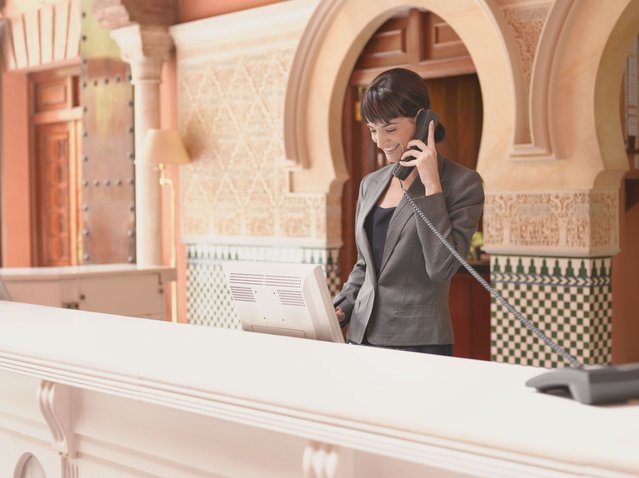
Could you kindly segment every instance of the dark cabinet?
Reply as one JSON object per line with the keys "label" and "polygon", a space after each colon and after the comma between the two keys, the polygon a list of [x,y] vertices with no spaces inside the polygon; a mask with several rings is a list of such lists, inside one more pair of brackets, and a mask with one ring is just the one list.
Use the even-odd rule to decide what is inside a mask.
{"label": "dark cabinet", "polygon": [[[463,266],[452,278],[449,297],[449,306],[454,329],[455,338],[454,355],[459,357],[486,360],[490,360],[490,294]],[[490,270],[488,261],[471,264],[485,280],[490,284]]]}

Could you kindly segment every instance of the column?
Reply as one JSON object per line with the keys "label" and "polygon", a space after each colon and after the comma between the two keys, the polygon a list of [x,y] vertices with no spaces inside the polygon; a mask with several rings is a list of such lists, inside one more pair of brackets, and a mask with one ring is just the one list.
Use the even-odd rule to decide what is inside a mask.
{"label": "column", "polygon": [[[173,49],[173,41],[165,27],[156,27],[134,24],[113,30],[111,34],[120,47],[123,60],[131,64],[132,83],[134,87],[135,125],[135,142],[136,152],[140,152],[144,136],[148,128],[160,128],[160,86],[162,65],[169,57]],[[161,194],[159,180],[159,173],[152,164],[144,164],[136,157],[135,165],[136,233],[136,248],[137,264],[143,266],[162,264],[161,205]]]}

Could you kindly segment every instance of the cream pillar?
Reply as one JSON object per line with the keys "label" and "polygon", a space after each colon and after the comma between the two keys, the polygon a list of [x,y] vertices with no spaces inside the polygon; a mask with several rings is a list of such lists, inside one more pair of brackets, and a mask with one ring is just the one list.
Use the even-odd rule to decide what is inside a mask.
{"label": "cream pillar", "polygon": [[[135,115],[134,119],[136,151],[140,151],[144,136],[148,128],[160,128],[160,96],[159,87],[161,79],[161,71],[163,62],[168,59],[173,49],[173,42],[166,28],[134,24],[113,30],[111,34],[120,47],[123,60],[131,64],[132,82],[134,86]],[[154,169],[154,165],[142,163],[137,158],[135,162],[136,234],[136,263],[143,266],[162,264],[161,203],[161,195],[159,181],[159,171]]]}

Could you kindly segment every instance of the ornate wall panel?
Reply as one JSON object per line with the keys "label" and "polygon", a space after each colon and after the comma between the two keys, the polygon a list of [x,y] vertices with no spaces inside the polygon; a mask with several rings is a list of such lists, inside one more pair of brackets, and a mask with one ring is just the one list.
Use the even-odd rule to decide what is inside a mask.
{"label": "ornate wall panel", "polygon": [[[198,241],[202,238],[242,236],[326,240],[327,199],[325,194],[292,194],[290,181],[291,165],[284,153],[283,111],[285,94],[292,61],[305,22],[291,23],[291,19],[275,17],[280,11],[285,17],[300,6],[275,5],[209,19],[208,33],[218,30],[221,21],[232,36],[210,33],[206,47],[198,44],[194,36],[204,25],[199,21],[174,34],[177,47],[179,68],[178,95],[180,126],[193,161],[181,169],[181,212],[182,230],[187,241]],[[274,19],[272,25],[257,31],[246,31],[246,24],[257,20],[260,11]]]}
{"label": "ornate wall panel", "polygon": [[522,64],[527,87],[529,84],[534,60],[538,42],[548,14],[553,2],[549,0],[497,0],[507,20],[508,25],[512,31],[517,44]]}
{"label": "ornate wall panel", "polygon": [[285,165],[283,142],[282,120],[285,87],[294,49],[288,48],[204,62],[187,62],[180,65],[179,91],[180,103],[180,124],[194,161],[182,169],[181,186],[183,193],[181,217],[184,236],[223,236],[292,237],[322,239],[326,237],[326,202],[323,195],[294,195],[289,193],[288,169]]}
{"label": "ornate wall panel", "polygon": [[495,252],[504,252],[510,250],[528,250],[532,253],[559,253],[570,255],[610,255],[616,251],[618,242],[618,195],[617,191],[603,192],[585,192],[507,193],[487,193],[486,198],[484,216],[484,236],[486,246]]}

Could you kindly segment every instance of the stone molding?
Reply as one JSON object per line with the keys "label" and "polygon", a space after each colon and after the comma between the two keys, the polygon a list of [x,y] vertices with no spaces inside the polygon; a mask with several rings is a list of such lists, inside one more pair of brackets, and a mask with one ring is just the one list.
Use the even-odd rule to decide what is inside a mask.
{"label": "stone molding", "polygon": [[111,35],[120,47],[123,60],[131,65],[132,83],[141,82],[160,82],[162,66],[165,61],[169,59],[173,51],[173,41],[166,27],[160,27],[134,24],[111,31]]}
{"label": "stone molding", "polygon": [[39,68],[53,63],[58,64],[78,61],[79,57],[81,33],[81,11],[80,0],[61,0],[43,5],[38,9],[31,10],[3,19],[2,38],[3,50],[2,54],[5,68],[10,71]]}
{"label": "stone molding", "polygon": [[585,256],[615,255],[618,251],[618,191],[553,191],[542,192],[487,193],[484,214],[484,230],[485,250],[491,253],[518,253],[548,255]]}

